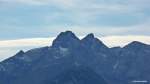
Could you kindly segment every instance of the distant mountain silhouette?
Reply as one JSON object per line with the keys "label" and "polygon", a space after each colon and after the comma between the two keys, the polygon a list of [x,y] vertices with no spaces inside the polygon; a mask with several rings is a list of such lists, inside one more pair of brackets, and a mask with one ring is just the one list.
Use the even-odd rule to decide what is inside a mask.
{"label": "distant mountain silhouette", "polygon": [[[149,68],[150,62],[150,45],[147,45],[143,43],[135,41],[129,44],[122,48],[120,47],[109,48],[105,45],[91,33],[87,35],[87,36],[80,40],[75,34],[70,31],[66,31],[59,34],[55,40],[53,42],[51,46],[42,47],[40,48],[32,49],[26,52],[22,51],[22,50],[12,57],[1,62],[0,63],[0,84],[135,84],[135,80],[140,81],[146,81],[147,84],[150,80],[150,66]],[[142,84],[144,83],[139,83]]]}

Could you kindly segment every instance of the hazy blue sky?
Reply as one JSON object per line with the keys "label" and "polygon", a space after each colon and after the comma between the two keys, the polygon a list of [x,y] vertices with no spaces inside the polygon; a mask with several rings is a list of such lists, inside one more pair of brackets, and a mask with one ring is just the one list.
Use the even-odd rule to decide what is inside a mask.
{"label": "hazy blue sky", "polygon": [[71,30],[77,33],[77,35],[82,35],[91,32],[95,33],[97,35],[103,35],[101,36],[108,35],[106,36],[113,35],[150,35],[150,0],[0,0],[0,40],[9,39],[31,38],[38,37],[47,37],[56,36],[59,32],[67,30]]}

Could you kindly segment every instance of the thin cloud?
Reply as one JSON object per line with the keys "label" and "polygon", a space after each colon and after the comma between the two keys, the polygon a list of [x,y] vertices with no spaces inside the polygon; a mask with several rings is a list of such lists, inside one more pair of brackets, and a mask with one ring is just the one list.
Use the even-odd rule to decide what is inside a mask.
{"label": "thin cloud", "polygon": [[19,51],[22,50],[26,51],[30,49],[35,48],[46,46],[50,46],[52,41],[54,38],[32,38],[28,39],[24,39],[10,40],[6,40],[0,41],[0,61],[1,61],[8,58],[12,56]]}
{"label": "thin cloud", "polygon": [[40,46],[45,46],[49,44],[51,44],[51,43],[54,38],[33,38],[29,39],[25,39],[13,40],[8,40],[0,41],[0,48],[9,47],[24,47],[37,46],[37,47]]}
{"label": "thin cloud", "polygon": [[114,47],[118,46],[122,47],[132,42],[133,41],[138,41],[143,43],[148,44],[150,45],[150,36],[105,36],[107,37],[98,38],[100,39],[108,46],[110,47]]}
{"label": "thin cloud", "polygon": [[[10,40],[0,41],[0,61],[1,61],[12,56],[20,50],[22,50],[26,51],[30,49],[35,48],[46,46],[51,46],[53,40],[54,40],[53,36],[52,38],[36,38],[26,39]],[[133,41],[138,41],[148,44],[150,44],[150,36],[107,36],[105,37],[100,37],[99,39],[103,42],[109,47],[113,47],[118,46],[122,47]],[[80,38],[80,39],[84,37],[83,36],[81,37]]]}

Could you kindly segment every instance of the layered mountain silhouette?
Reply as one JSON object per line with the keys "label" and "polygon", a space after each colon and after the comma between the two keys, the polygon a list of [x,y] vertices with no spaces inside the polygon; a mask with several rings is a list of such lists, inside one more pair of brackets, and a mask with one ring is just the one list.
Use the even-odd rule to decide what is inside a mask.
{"label": "layered mountain silhouette", "polygon": [[26,52],[22,51],[22,50],[12,57],[1,62],[0,63],[0,84],[138,84],[149,84],[150,78],[150,45],[147,45],[143,43],[135,41],[129,44],[122,48],[120,47],[109,48],[105,44],[95,37],[92,33],[87,35],[86,37],[80,40],[75,34],[70,31],[66,31],[59,34],[57,37],[53,42],[51,46],[48,46],[40,48],[32,49]]}

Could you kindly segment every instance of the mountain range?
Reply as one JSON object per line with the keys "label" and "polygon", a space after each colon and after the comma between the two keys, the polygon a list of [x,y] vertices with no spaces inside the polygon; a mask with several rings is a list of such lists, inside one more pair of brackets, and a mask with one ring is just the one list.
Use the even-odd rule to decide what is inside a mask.
{"label": "mountain range", "polygon": [[150,78],[150,45],[145,44],[137,41],[135,41],[123,47],[115,47],[111,48],[107,47],[104,43],[95,37],[92,33],[87,35],[87,36],[80,40],[74,33],[70,31],[65,31],[67,32],[61,32],[53,42],[52,45],[34,49],[25,52],[21,50],[15,55],[1,62],[0,63],[0,84],[149,84]]}

